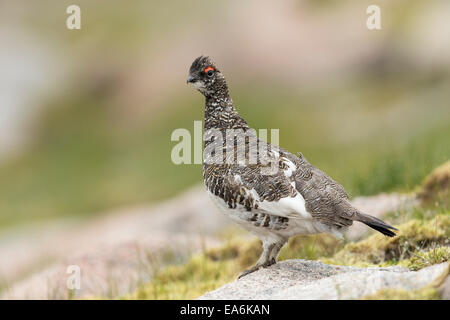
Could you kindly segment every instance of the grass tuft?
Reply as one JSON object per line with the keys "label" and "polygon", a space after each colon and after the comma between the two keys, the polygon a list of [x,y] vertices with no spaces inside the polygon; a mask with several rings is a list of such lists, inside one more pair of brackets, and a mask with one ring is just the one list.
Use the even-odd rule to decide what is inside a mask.
{"label": "grass tuft", "polygon": [[408,264],[408,268],[414,271],[416,271],[429,266],[449,261],[450,257],[450,247],[446,246],[444,247],[440,247],[431,249],[427,251],[420,251],[416,253],[409,259]]}
{"label": "grass tuft", "polygon": [[[425,250],[432,250],[450,245],[449,239],[450,233],[450,214],[445,215],[439,215],[430,220],[425,221],[414,219],[399,226],[399,231],[396,237],[390,238],[384,236],[380,234],[375,234],[366,239],[356,243],[349,243],[331,258],[323,258],[324,263],[347,265],[370,266],[376,265],[383,266],[397,264],[403,260],[407,260],[414,256],[417,252]],[[417,271],[418,265],[414,264]]]}

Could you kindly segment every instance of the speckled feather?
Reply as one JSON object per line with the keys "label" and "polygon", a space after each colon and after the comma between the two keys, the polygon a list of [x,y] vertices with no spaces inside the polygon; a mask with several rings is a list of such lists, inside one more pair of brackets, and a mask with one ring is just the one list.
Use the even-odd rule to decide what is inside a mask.
{"label": "speckled feather", "polygon": [[[269,155],[271,161],[278,161],[278,172],[273,175],[262,175],[260,171],[262,166],[261,161],[262,156],[258,152],[257,163],[244,166],[236,164],[204,164],[203,174],[205,185],[211,193],[223,199],[230,209],[235,208],[238,203],[244,206],[249,211],[258,211],[258,201],[278,201],[282,198],[295,196],[298,191],[304,199],[307,210],[315,218],[331,226],[341,227],[351,225],[353,212],[349,208],[347,201],[348,197],[343,187],[321,171],[313,166],[300,154],[296,156],[283,149],[279,148],[279,158],[275,157],[271,151],[274,147],[258,138],[257,142],[266,144]],[[245,120],[241,118],[235,109],[222,73],[211,85],[215,88],[206,94],[205,113],[205,131],[212,128],[221,130],[225,136],[225,129],[241,129],[245,132],[250,128]],[[199,57],[192,65],[190,72],[193,73],[215,63],[207,57]],[[288,160],[297,167],[290,177],[286,177],[285,172]],[[254,189],[260,200],[256,201],[248,191]],[[236,182],[233,176],[239,176],[241,181]],[[226,153],[225,138],[224,140],[224,154]],[[210,141],[205,141],[205,149],[207,146]]]}

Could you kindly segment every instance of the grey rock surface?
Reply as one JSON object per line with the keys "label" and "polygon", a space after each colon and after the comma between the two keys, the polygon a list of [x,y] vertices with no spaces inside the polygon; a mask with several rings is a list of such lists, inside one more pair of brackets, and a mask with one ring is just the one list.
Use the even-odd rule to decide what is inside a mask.
{"label": "grey rock surface", "polygon": [[450,276],[447,276],[440,288],[440,294],[442,299],[445,300],[450,300]]}
{"label": "grey rock surface", "polygon": [[448,270],[448,264],[444,263],[428,267],[416,272],[400,267],[374,268],[362,268],[328,265],[318,261],[296,260],[286,260],[278,263],[268,268],[260,270],[245,277],[225,285],[198,298],[201,299],[215,299],[219,300],[236,299],[271,299],[278,300],[297,299],[301,300],[332,299],[358,299],[376,292],[381,289],[394,288],[408,290],[416,290],[431,283]]}

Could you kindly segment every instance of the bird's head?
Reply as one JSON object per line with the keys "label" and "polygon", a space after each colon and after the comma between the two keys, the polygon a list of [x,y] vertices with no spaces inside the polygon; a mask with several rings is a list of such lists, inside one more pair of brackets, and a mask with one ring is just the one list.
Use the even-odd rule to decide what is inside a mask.
{"label": "bird's head", "polygon": [[226,90],[226,86],[225,79],[221,72],[217,68],[214,63],[209,57],[205,56],[201,56],[195,59],[190,68],[189,73],[187,80],[187,83],[190,84],[204,95],[207,96],[212,95],[221,91]]}

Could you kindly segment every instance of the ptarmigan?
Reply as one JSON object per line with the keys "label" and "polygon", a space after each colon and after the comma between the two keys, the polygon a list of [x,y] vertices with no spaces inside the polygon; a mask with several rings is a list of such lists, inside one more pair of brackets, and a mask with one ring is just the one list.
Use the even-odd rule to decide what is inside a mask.
{"label": "ptarmigan", "polygon": [[224,76],[209,57],[202,56],[195,59],[190,68],[187,81],[205,96],[205,119],[204,123],[205,139],[203,173],[204,182],[208,193],[219,208],[234,221],[257,236],[262,240],[263,252],[255,266],[243,273],[240,277],[275,263],[280,250],[290,237],[297,235],[328,233],[340,238],[354,221],[359,221],[388,236],[395,236],[395,228],[376,218],[361,212],[352,206],[343,187],[317,168],[308,163],[301,153],[296,156],[285,150],[257,138],[255,132],[237,112],[230,96]]}

